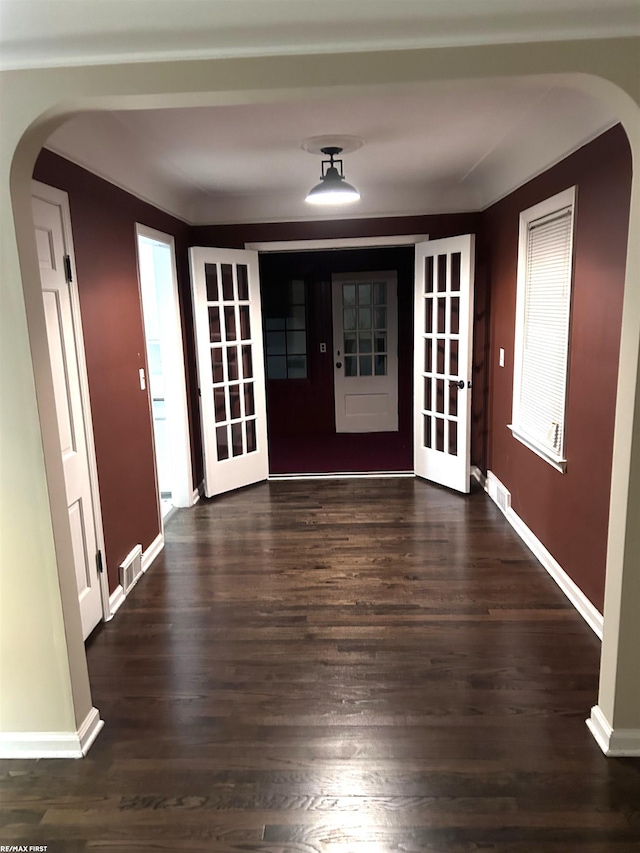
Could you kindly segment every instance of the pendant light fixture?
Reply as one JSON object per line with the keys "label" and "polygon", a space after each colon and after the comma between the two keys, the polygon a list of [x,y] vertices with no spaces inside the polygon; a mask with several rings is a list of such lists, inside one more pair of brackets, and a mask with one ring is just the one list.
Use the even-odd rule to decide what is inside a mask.
{"label": "pendant light fixture", "polygon": [[322,170],[321,181],[308,192],[305,201],[311,204],[322,205],[333,205],[353,202],[360,199],[360,195],[357,189],[345,181],[344,176],[342,160],[335,160],[336,156],[342,152],[343,148],[335,146],[327,146],[320,149],[322,154],[330,158],[322,161]]}

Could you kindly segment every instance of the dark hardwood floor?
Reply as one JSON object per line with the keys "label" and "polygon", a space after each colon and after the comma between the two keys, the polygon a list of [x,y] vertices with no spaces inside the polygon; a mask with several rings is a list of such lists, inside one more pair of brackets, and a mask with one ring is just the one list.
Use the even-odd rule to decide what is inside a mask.
{"label": "dark hardwood floor", "polygon": [[0,844],[48,844],[47,853],[173,851],[209,853],[469,853],[476,850],[523,853],[629,853],[640,850],[640,761],[605,759],[583,723],[597,697],[598,641],[482,492],[461,497],[413,479],[270,482],[180,511],[166,528],[167,549],[136,587],[114,620],[97,631],[87,647],[93,695],[107,725],[83,761],[8,761],[1,764]]}

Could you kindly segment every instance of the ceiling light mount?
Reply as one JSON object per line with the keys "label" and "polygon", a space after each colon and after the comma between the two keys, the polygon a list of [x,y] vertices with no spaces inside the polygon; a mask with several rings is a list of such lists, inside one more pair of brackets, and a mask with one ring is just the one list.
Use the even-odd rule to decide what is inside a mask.
{"label": "ceiling light mount", "polygon": [[320,183],[313,187],[306,196],[305,201],[311,204],[324,205],[344,204],[360,200],[360,195],[357,189],[345,181],[343,166],[343,161],[334,159],[343,151],[342,147],[335,145],[328,145],[321,148],[320,152],[328,158],[322,160],[322,171]]}

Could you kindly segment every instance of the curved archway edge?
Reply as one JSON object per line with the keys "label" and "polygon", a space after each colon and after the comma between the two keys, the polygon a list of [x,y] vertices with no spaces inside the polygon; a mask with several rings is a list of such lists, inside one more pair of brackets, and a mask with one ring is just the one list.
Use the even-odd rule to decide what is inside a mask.
{"label": "curved archway edge", "polygon": [[[33,754],[50,754],[58,736],[75,755],[85,751],[102,724],[92,704],[74,580],[50,368],[31,214],[30,183],[34,162],[44,141],[59,124],[78,111],[234,104],[371,92],[403,86],[510,77],[553,75],[559,82],[607,100],[621,120],[629,137],[634,163],[640,162],[640,42],[638,38],[363,53],[107,65],[4,72],[0,78],[3,118],[0,127],[1,294],[0,329],[1,432],[0,495],[3,516],[0,546],[0,665],[4,690],[0,699],[0,751],[10,753],[12,743],[23,757],[28,743],[35,744]],[[640,673],[634,653],[640,645],[640,462],[640,270],[640,193],[638,177],[633,178],[616,416],[600,691],[589,726],[607,754],[640,754]]]}

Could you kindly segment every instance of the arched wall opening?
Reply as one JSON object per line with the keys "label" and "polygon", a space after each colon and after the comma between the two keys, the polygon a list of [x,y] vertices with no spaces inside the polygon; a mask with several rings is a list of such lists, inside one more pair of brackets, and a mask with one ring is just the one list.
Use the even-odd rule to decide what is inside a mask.
{"label": "arched wall opening", "polygon": [[[14,690],[33,699],[34,707],[26,717],[8,703],[0,707],[3,729],[21,732],[79,732],[91,711],[91,699],[70,557],[71,550],[48,354],[30,207],[30,179],[37,154],[54,127],[79,110],[228,104],[350,92],[436,80],[477,78],[553,72],[566,73],[565,82],[614,103],[630,141],[635,163],[640,155],[639,94],[634,86],[632,58],[621,59],[617,45],[608,43],[609,66],[583,43],[580,49],[560,44],[509,48],[472,48],[349,57],[307,57],[56,70],[44,84],[38,72],[15,72],[3,129],[3,210],[14,214],[3,225],[3,277],[7,302],[14,319],[6,328],[5,343],[14,363],[13,375],[6,378],[9,397],[19,402],[2,435],[17,450],[3,470],[3,499],[13,493],[13,513],[19,520],[3,543],[13,564],[20,553],[29,570],[20,577],[3,578],[4,598],[14,610],[3,623],[10,635],[28,613],[38,618],[22,653],[21,674],[8,658],[12,651],[5,638],[2,665],[7,666],[6,695]],[[633,664],[629,655],[637,637],[630,610],[640,599],[638,514],[640,506],[640,405],[637,385],[640,330],[640,264],[634,236],[640,229],[639,192],[635,176],[632,191],[613,467],[600,706],[606,724],[626,732],[640,728],[640,684],[629,675]],[[39,685],[33,689],[31,679],[38,673]],[[19,489],[12,488],[9,482],[22,482]],[[610,737],[603,724],[601,737]]]}

